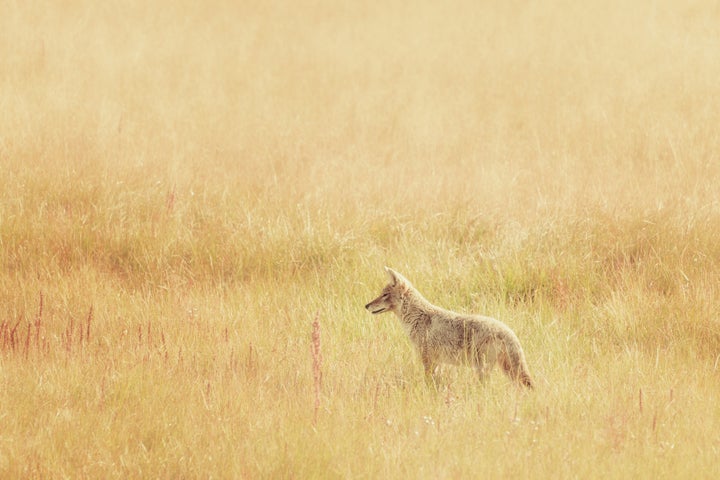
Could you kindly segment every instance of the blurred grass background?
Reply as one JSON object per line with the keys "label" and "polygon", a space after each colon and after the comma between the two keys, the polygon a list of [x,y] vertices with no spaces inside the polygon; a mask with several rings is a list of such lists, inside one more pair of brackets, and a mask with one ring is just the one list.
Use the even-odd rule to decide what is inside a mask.
{"label": "blurred grass background", "polygon": [[[715,2],[465,2],[303,2],[122,2],[11,2],[2,7],[0,26],[0,413],[0,476],[51,478],[464,477],[713,478],[718,474],[720,325],[718,321],[720,125],[720,10]],[[446,369],[439,392],[425,388],[419,363],[395,317],[369,317],[362,307],[384,284],[383,264],[400,270],[433,302],[451,309],[497,316],[518,332],[539,389],[530,395],[518,392],[499,375],[483,387],[464,369]],[[315,422],[310,332],[315,312],[320,312],[323,371],[321,409]]]}

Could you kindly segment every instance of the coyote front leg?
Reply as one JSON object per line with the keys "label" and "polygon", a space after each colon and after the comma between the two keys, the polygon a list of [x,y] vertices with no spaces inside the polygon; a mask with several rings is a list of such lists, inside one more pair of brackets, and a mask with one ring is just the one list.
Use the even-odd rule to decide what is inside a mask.
{"label": "coyote front leg", "polygon": [[436,365],[431,356],[426,346],[420,352],[425,374],[425,378],[428,383],[435,384],[435,373]]}

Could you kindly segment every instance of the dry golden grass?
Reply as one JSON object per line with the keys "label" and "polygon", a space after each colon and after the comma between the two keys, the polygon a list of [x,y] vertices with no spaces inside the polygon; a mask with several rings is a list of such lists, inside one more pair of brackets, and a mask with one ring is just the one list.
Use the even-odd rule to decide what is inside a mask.
{"label": "dry golden grass", "polygon": [[[9,2],[0,13],[0,473],[1,478],[528,478],[717,478],[720,445],[720,129],[720,10],[715,2],[383,2],[166,2],[28,2]],[[362,307],[384,284],[383,264],[401,270],[434,304],[500,317],[519,334],[538,388],[531,394],[518,391],[498,373],[483,387],[464,369],[446,369],[438,391],[424,385],[420,365],[395,317],[370,317]]]}

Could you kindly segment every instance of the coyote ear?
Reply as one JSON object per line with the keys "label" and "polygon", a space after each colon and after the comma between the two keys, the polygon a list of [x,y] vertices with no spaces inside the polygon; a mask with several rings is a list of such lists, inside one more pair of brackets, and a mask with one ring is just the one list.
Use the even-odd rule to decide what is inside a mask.
{"label": "coyote ear", "polygon": [[386,266],[385,268],[386,272],[389,276],[391,285],[394,286],[398,283],[400,277],[398,273]]}

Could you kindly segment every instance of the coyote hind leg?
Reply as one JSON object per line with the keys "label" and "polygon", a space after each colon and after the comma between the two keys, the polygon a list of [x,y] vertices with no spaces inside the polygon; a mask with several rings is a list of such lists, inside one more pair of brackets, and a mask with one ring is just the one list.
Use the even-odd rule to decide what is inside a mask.
{"label": "coyote hind leg", "polygon": [[483,351],[478,351],[474,363],[474,367],[477,373],[479,379],[482,384],[486,383],[489,374],[495,365],[498,356],[495,348],[491,346]]}

